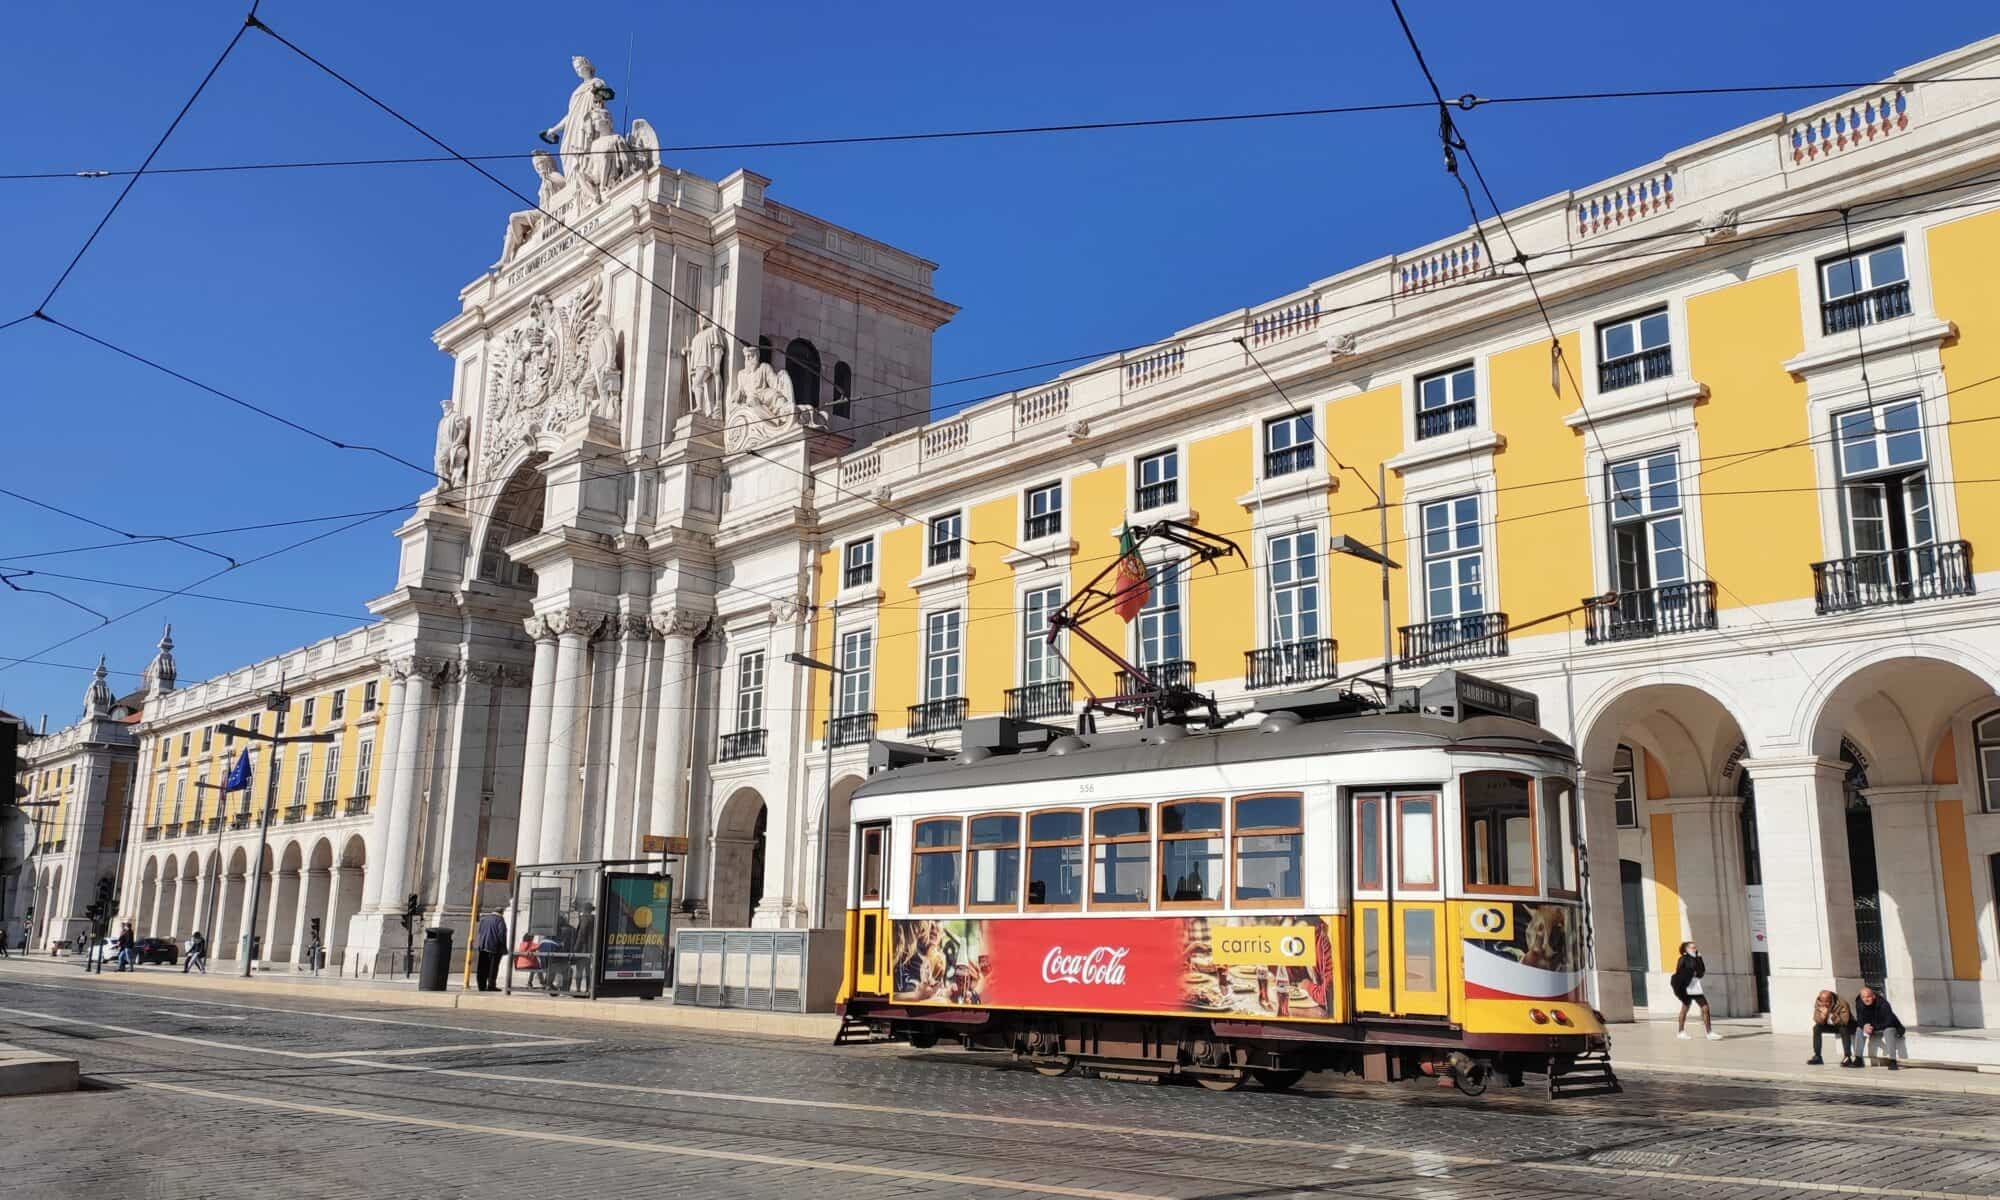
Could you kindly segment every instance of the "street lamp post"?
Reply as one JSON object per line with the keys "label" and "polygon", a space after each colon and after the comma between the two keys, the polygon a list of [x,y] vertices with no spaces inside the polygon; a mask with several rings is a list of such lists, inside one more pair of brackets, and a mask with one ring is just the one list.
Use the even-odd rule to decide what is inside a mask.
{"label": "street lamp post", "polygon": [[[306,743],[329,743],[336,740],[334,733],[292,735],[270,734],[226,724],[219,727],[224,733],[272,744],[274,751],[269,772],[266,803],[260,816],[258,849],[250,865],[251,879],[251,903],[248,926],[244,933],[244,958],[242,975],[247,978],[251,975],[261,899],[261,864],[268,845],[268,831],[275,808],[278,783],[277,774],[276,749],[289,744]],[[277,712],[289,706],[290,696],[278,691],[267,698],[267,708]]]}
{"label": "street lamp post", "polygon": [[[824,760],[825,785],[819,828],[818,872],[812,913],[813,927],[817,928],[825,923],[827,902],[830,826],[831,792],[833,781],[833,756],[832,723],[835,718],[840,678],[847,673],[845,668],[792,652],[786,655],[786,662],[799,667],[827,672],[829,681],[828,694],[827,724],[824,734],[825,749]],[[837,614],[830,621],[830,635],[836,634]],[[837,641],[829,639],[837,657]]]}
{"label": "street lamp post", "polygon": [[[1380,565],[1380,594],[1384,687],[1384,701],[1393,704],[1393,662],[1390,571],[1401,566],[1390,557],[1386,509],[1386,467],[1378,464],[1378,483],[1370,488],[1377,501],[1379,547],[1372,547],[1346,534],[1335,535],[1328,540],[1328,553],[1342,554]],[[1354,473],[1368,487],[1366,477],[1348,467]]]}
{"label": "street lamp post", "polygon": [[222,850],[225,826],[222,811],[227,805],[227,794],[230,789],[224,784],[211,784],[202,779],[193,783],[198,795],[205,790],[223,793],[218,801],[215,855],[216,872],[209,893],[201,928],[206,939],[214,936],[216,909],[222,885]]}

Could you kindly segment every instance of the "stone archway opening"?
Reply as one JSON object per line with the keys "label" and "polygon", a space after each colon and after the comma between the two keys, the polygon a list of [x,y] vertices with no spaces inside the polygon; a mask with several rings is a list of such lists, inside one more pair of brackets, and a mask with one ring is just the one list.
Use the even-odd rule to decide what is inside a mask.
{"label": "stone archway opening", "polygon": [[160,860],[155,857],[147,860],[141,876],[136,912],[130,915],[135,929],[135,936],[154,936],[153,915],[158,896]]}
{"label": "stone archway opening", "polygon": [[748,927],[764,895],[768,807],[755,788],[745,787],[733,793],[721,810],[713,840],[714,865],[711,874],[711,922],[724,927]]}
{"label": "stone archway opening", "polygon": [[523,592],[531,602],[538,582],[533,571],[512,561],[506,552],[507,548],[541,531],[545,513],[546,481],[533,461],[523,464],[511,475],[491,507],[477,559],[476,579],[511,591]]}
{"label": "stone archway opening", "polygon": [[1982,1002],[1980,931],[1975,898],[1976,878],[1968,816],[1981,811],[1982,799],[1975,721],[2000,706],[1993,679],[1962,662],[1914,652],[1865,663],[1827,690],[1805,733],[1812,753],[1828,767],[1828,809],[1841,813],[1840,842],[1829,840],[1822,855],[1833,972],[1842,980],[1865,981],[1881,990],[1909,1024],[1991,1025],[1990,1002]]}
{"label": "stone archway opening", "polygon": [[249,865],[247,852],[239,847],[230,856],[226,873],[222,877],[222,886],[215,919],[221,935],[212,942],[213,956],[218,959],[236,959],[242,953],[241,940],[243,933],[243,906],[249,883]]}
{"label": "stone archway opening", "polygon": [[1652,683],[1618,694],[1591,716],[1578,750],[1584,772],[1585,826],[1599,1007],[1613,1020],[1627,1019],[1635,1006],[1678,1009],[1668,982],[1682,941],[1700,942],[1708,968],[1707,992],[1718,1016],[1758,1012],[1764,995],[1752,929],[1757,867],[1744,838],[1744,800],[1736,786],[1745,744],[1743,727],[1723,697],[1692,683]]}

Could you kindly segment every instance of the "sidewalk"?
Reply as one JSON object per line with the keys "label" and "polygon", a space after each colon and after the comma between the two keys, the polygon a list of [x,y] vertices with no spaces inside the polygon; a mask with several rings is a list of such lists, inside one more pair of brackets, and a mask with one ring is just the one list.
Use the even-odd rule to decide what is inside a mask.
{"label": "sidewalk", "polygon": [[676,1027],[831,1042],[840,1025],[834,1014],[806,1014],[699,1008],[674,1005],[670,993],[658,1000],[551,997],[542,992],[484,993],[463,990],[455,974],[444,992],[419,991],[412,980],[359,980],[278,970],[260,971],[247,979],[240,975],[240,963],[212,964],[209,974],[184,975],[179,967],[153,966],[122,973],[85,974],[75,962],[0,959],[0,977],[40,983],[79,982],[85,986],[148,986],[245,995],[354,1000],[395,1005],[572,1020]]}
{"label": "sidewalk", "polygon": [[1811,1053],[1811,1037],[1803,1034],[1773,1034],[1765,1018],[1715,1019],[1713,1027],[1724,1039],[1712,1042],[1701,1037],[1698,1021],[1691,1017],[1689,1024],[1694,1040],[1678,1041],[1673,1018],[1653,1018],[1609,1026],[1614,1069],[1623,1074],[1694,1075],[1708,1078],[1805,1083],[1837,1092],[1861,1087],[1882,1090],[2000,1095],[2000,1072],[2000,1066],[1966,1069],[1958,1065],[1976,1061],[1995,1062],[2000,1053],[2000,1041],[1991,1030],[1917,1031],[1908,1038],[1913,1062],[1949,1055],[1950,1066],[1907,1066],[1898,1072],[1875,1066],[1861,1070],[1840,1069],[1838,1040],[1828,1036],[1825,1049],[1828,1066],[1806,1066]]}

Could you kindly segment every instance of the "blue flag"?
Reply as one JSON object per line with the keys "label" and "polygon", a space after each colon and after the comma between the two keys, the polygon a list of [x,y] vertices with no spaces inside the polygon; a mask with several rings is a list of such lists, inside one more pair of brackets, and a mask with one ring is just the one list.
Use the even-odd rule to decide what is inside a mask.
{"label": "blue flag", "polygon": [[231,769],[224,782],[225,792],[250,788],[252,771],[250,753],[246,748],[241,754],[238,760]]}

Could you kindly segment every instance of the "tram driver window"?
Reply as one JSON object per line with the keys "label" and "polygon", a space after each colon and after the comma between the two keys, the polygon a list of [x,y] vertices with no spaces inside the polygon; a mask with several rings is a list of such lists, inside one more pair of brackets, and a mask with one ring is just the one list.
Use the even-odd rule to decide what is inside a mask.
{"label": "tram driver window", "polygon": [[967,899],[968,908],[1014,910],[1018,899],[1021,861],[1019,816],[1011,814],[972,817],[969,824]]}
{"label": "tram driver window", "polygon": [[1527,777],[1501,772],[1474,772],[1463,777],[1463,807],[1464,876],[1466,889],[1494,892],[1533,892],[1536,884],[1531,787]]}
{"label": "tram driver window", "polygon": [[911,908],[916,911],[949,911],[958,908],[958,880],[962,822],[956,819],[918,821],[914,830]]}
{"label": "tram driver window", "polygon": [[1223,894],[1224,861],[1223,806],[1218,800],[1197,800],[1163,804],[1160,809],[1160,898],[1162,905],[1220,905]]}
{"label": "tram driver window", "polygon": [[1095,809],[1092,813],[1092,878],[1091,905],[1093,909],[1147,907],[1151,849],[1149,810],[1138,805]]}
{"label": "tram driver window", "polygon": [[1055,810],[1032,813],[1028,821],[1028,878],[1026,902],[1030,909],[1076,909],[1080,907],[1083,875],[1082,812],[1075,810]]}
{"label": "tram driver window", "polygon": [[1240,906],[1298,904],[1302,898],[1302,798],[1297,795],[1267,795],[1238,798],[1235,802],[1235,875],[1233,899]]}

